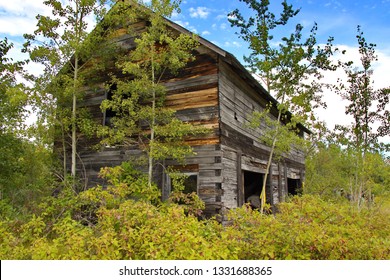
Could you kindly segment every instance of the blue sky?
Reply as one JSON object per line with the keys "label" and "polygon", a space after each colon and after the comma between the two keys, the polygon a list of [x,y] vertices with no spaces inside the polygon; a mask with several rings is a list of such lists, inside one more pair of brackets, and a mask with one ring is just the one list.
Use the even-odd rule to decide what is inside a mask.
{"label": "blue sky", "polygon": [[[390,51],[390,0],[338,0],[290,0],[289,2],[296,8],[301,8],[300,12],[292,22],[295,24],[300,22],[308,32],[316,21],[318,25],[318,36],[321,41],[325,41],[330,36],[335,37],[335,44],[347,45],[352,46],[356,45],[356,37],[355,39],[357,25],[361,25],[366,37],[367,41],[372,42],[377,44],[377,48]],[[193,31],[224,48],[238,57],[247,52],[244,46],[235,33],[237,29],[231,28],[227,18],[227,13],[237,8],[247,15],[249,12],[245,5],[239,1],[209,0],[184,0],[181,6],[182,14],[173,17],[173,19]],[[271,10],[278,14],[281,10],[281,1],[271,0]]]}
{"label": "blue sky", "polygon": [[[329,36],[334,36],[334,44],[347,51],[347,59],[359,61],[356,37],[357,24],[361,26],[367,41],[377,45],[376,49],[379,60],[374,66],[374,77],[376,87],[390,87],[390,0],[288,0],[289,4],[302,9],[285,32],[291,32],[297,23],[302,24],[307,32],[312,28],[314,22],[318,22],[318,40],[324,43]],[[227,13],[237,8],[245,14],[250,12],[243,3],[238,0],[231,1],[223,0],[183,0],[181,6],[181,13],[172,15],[172,20],[205,38],[231,53],[241,60],[243,55],[249,53],[245,44],[235,34],[238,30],[231,27],[227,19]],[[50,10],[42,4],[43,0],[0,0],[0,38],[7,37],[17,46],[11,55],[16,59],[21,57],[19,50],[23,42],[22,34],[33,32],[36,24],[35,15],[40,14],[50,15]],[[325,93],[325,98],[329,108],[318,112],[320,118],[324,120],[332,127],[341,120],[348,121],[343,115],[345,105],[333,95]],[[271,10],[277,13],[281,11],[281,0],[271,0]],[[38,71],[39,67],[32,65],[28,68],[33,72]],[[327,77],[331,80],[337,80],[338,74]]]}
{"label": "blue sky", "polygon": [[[390,54],[390,0],[288,0],[296,8],[301,8],[300,12],[294,20],[294,24],[301,23],[308,32],[315,21],[319,24],[318,37],[324,42],[329,35],[335,37],[335,44],[355,46],[357,42],[355,38],[357,25],[361,25],[368,42],[377,43],[377,49]],[[237,29],[231,28],[226,15],[236,7],[245,13],[249,13],[245,5],[238,0],[183,0],[181,6],[181,14],[174,15],[172,19],[190,30],[195,32],[237,56],[240,60],[247,51],[244,44],[240,40],[235,33]],[[47,14],[49,10],[42,5],[42,0],[0,0],[0,37],[7,37],[15,41],[21,41],[21,34],[34,31],[35,26],[35,16],[39,13]],[[281,10],[281,0],[271,0],[271,9],[277,13]]]}

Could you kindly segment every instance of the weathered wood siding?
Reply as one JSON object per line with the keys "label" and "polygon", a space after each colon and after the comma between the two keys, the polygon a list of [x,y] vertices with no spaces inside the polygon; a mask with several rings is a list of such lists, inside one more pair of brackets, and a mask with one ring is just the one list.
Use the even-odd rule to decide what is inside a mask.
{"label": "weathered wood siding", "polygon": [[[216,51],[215,47],[208,47],[212,44],[207,42],[196,49],[196,59],[190,63],[175,76],[167,75],[162,81],[167,90],[165,105],[169,108],[176,110],[176,116],[181,120],[209,128],[210,132],[206,135],[187,139],[187,143],[193,147],[195,154],[188,157],[183,166],[171,159],[164,160],[165,165],[175,166],[186,172],[196,173],[198,177],[198,195],[206,204],[206,214],[210,215],[217,214],[223,208],[234,208],[240,206],[244,203],[244,170],[259,173],[265,173],[266,165],[270,148],[260,142],[259,138],[265,129],[264,125],[254,129],[247,127],[251,113],[256,110],[261,111],[267,105],[269,98],[256,86],[256,81],[243,74],[243,69],[238,69],[229,57],[225,56],[222,51]],[[79,174],[86,177],[90,186],[102,182],[98,177],[98,172],[102,167],[119,165],[124,161],[139,157],[142,153],[137,146],[129,147],[101,147],[97,149],[93,149],[99,142],[98,138],[88,139],[81,136],[78,145],[78,151],[81,159],[78,164]],[[287,194],[287,178],[302,178],[304,167],[304,157],[299,151],[293,151],[280,162],[272,164],[270,175],[270,185],[268,189],[268,198],[271,203],[277,203],[284,200]],[[96,123],[103,124],[105,115],[100,109],[100,105],[107,97],[107,92],[103,85],[109,80],[107,73],[102,73],[94,78],[94,83],[85,92],[85,98],[80,105],[90,109],[91,115]],[[120,29],[111,39],[124,48],[130,51],[134,46],[134,36],[128,35],[124,29]],[[133,24],[135,33],[143,31],[146,26],[144,22]],[[165,175],[161,174],[161,182],[165,182]],[[168,190],[162,186],[163,193],[165,196]]]}
{"label": "weathered wood siding", "polygon": [[[219,64],[219,85],[220,115],[222,158],[223,169],[222,171],[223,183],[222,187],[224,195],[221,199],[225,207],[232,208],[236,207],[245,203],[243,196],[244,189],[242,176],[242,171],[248,171],[265,174],[267,162],[270,151],[270,148],[260,142],[259,138],[263,135],[265,127],[263,123],[259,128],[254,129],[249,127],[250,115],[255,111],[262,111],[268,103],[259,90],[251,86],[253,81],[248,82],[244,77],[238,74],[233,66],[225,61],[221,60]],[[298,150],[294,150],[281,161],[284,163],[273,163],[270,172],[271,184],[267,190],[267,198],[268,202],[274,204],[284,200],[287,194],[287,178],[302,178],[304,167],[304,158],[302,153]],[[275,115],[271,117],[276,120]]]}
{"label": "weathered wood siding", "polygon": [[[222,186],[222,152],[220,146],[219,100],[218,85],[218,54],[201,45],[195,52],[196,59],[185,66],[176,76],[168,75],[161,81],[167,90],[165,102],[166,107],[174,109],[177,117],[183,121],[208,128],[209,134],[189,138],[185,141],[193,147],[195,154],[187,158],[182,168],[183,172],[189,171],[194,172],[198,175],[198,193],[200,197],[206,204],[206,214],[212,215],[218,213],[221,206]],[[115,166],[142,154],[137,146],[129,147],[102,147],[96,151],[90,147],[99,143],[99,138],[89,139],[80,137],[78,149],[81,160],[78,165],[79,173],[86,177],[90,186],[102,182],[98,177],[98,173],[101,168],[107,166]],[[89,108],[92,116],[96,123],[102,124],[104,120],[104,112],[100,110],[100,105],[107,97],[107,92],[103,84],[109,80],[104,74],[96,79],[96,83],[86,90],[85,97],[81,106]],[[126,34],[124,30],[118,30],[117,37],[112,38],[124,48],[130,50],[134,47],[133,37]],[[146,24],[138,23],[135,28],[141,33]],[[165,165],[178,166],[177,162],[167,159]]]}

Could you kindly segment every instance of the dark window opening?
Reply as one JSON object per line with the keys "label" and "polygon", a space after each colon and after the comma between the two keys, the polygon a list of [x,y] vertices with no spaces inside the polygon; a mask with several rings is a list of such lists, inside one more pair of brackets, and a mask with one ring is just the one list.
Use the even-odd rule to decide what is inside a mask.
{"label": "dark window opening", "polygon": [[[115,110],[114,112],[111,108],[105,110],[103,124],[106,126],[112,126],[112,117],[113,119],[116,115]],[[106,96],[107,100],[112,101],[113,99],[114,92],[115,92],[117,88],[116,84],[112,84],[110,87],[109,91],[108,91]]]}
{"label": "dark window opening", "polygon": [[299,195],[301,192],[301,184],[300,179],[294,179],[288,178],[287,181],[287,189],[288,195]]}
{"label": "dark window opening", "polygon": [[245,203],[249,203],[250,204],[252,208],[257,209],[261,207],[260,196],[262,189],[262,187],[264,175],[260,173],[252,172],[248,171],[244,171],[244,193]]}
{"label": "dark window opening", "polygon": [[198,180],[198,176],[196,174],[190,175],[185,179],[184,184],[184,188],[183,193],[187,194],[194,193],[192,192],[197,193]]}

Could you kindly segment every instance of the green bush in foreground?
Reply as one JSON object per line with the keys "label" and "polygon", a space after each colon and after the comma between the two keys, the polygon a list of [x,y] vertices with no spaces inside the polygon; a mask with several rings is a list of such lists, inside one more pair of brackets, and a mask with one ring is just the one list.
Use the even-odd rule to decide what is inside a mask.
{"label": "green bush in foreground", "polygon": [[[264,215],[245,207],[229,211],[227,225],[221,225],[213,219],[201,221],[197,215],[202,209],[194,209],[201,206],[194,197],[185,204],[181,198],[179,204],[177,197],[164,202],[159,201],[156,189],[142,187],[147,185],[144,177],[136,173],[126,173],[123,167],[105,170],[105,175],[111,185],[105,189],[99,187],[93,188],[76,195],[64,189],[58,197],[50,197],[40,204],[39,211],[32,215],[21,219],[3,219],[0,223],[0,259],[180,259],[342,259],[390,259],[390,218],[387,208],[379,206],[358,211],[347,202],[327,202],[316,196],[308,195],[293,198],[288,202],[280,204],[276,215]],[[10,211],[6,205],[0,205],[2,210]]]}
{"label": "green bush in foreground", "polygon": [[324,201],[317,197],[307,195],[302,197],[294,197],[290,202],[279,205],[279,213],[274,216],[261,215],[257,212],[244,208],[231,212],[232,225],[226,229],[236,246],[242,248],[239,257],[241,259],[355,259],[389,259],[390,255],[390,217],[384,212],[379,209],[358,211],[347,203],[343,204],[339,203],[335,204]]}

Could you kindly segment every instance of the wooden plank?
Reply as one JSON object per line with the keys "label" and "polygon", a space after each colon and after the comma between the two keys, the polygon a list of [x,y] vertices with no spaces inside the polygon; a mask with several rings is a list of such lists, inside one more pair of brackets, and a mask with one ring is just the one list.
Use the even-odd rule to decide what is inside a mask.
{"label": "wooden plank", "polygon": [[202,186],[202,184],[219,183],[222,183],[223,181],[223,177],[221,176],[215,176],[213,177],[209,177],[199,178],[199,182]]}
{"label": "wooden plank", "polygon": [[220,138],[217,136],[209,138],[205,139],[202,139],[186,140],[185,143],[190,145],[191,146],[197,146],[208,145],[212,145],[219,144],[220,142]]}
{"label": "wooden plank", "polygon": [[200,187],[198,193],[200,194],[198,195],[203,195],[214,196],[214,197],[219,195],[219,196],[223,194],[223,190],[219,189],[215,189],[215,186],[214,188],[210,187]]}
{"label": "wooden plank", "polygon": [[200,169],[209,170],[221,170],[223,167],[222,163],[213,163],[209,164],[203,164],[199,165],[199,169],[202,170]]}
{"label": "wooden plank", "polygon": [[191,92],[171,95],[167,96],[165,103],[168,108],[176,110],[181,110],[186,109],[206,107],[214,106],[218,105],[218,101],[217,88],[209,89]]}
{"label": "wooden plank", "polygon": [[237,151],[237,157],[236,168],[237,180],[238,198],[238,206],[242,206],[245,202],[244,193],[244,184],[243,180],[244,180],[242,169],[242,153],[241,151]]}
{"label": "wooden plank", "polygon": [[288,194],[288,172],[287,165],[288,164],[284,163],[284,178],[285,182],[284,189],[284,196],[285,198]]}
{"label": "wooden plank", "polygon": [[284,201],[283,192],[282,175],[282,165],[279,161],[278,163],[278,202],[282,202]]}
{"label": "wooden plank", "polygon": [[218,118],[218,107],[216,106],[212,106],[208,107],[192,108],[181,110],[176,111],[176,117],[183,121],[202,120],[208,120],[216,118]]}
{"label": "wooden plank", "polygon": [[209,75],[205,75],[197,76],[189,78],[177,79],[163,82],[162,85],[167,89],[168,93],[168,95],[175,93],[194,91],[194,89],[200,89],[198,88],[204,89],[216,87],[218,86],[218,75],[216,74],[213,74]]}

